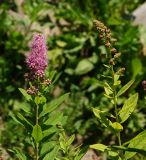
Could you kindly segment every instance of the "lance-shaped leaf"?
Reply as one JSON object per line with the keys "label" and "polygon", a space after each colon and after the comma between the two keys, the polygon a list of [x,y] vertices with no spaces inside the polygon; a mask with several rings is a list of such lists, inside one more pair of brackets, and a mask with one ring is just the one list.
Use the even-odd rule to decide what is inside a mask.
{"label": "lance-shaped leaf", "polygon": [[17,112],[17,117],[23,122],[25,122],[32,127],[33,125],[32,126],[31,122],[29,122],[27,118],[25,118],[22,114],[18,113]]}
{"label": "lance-shaped leaf", "polygon": [[51,112],[56,109],[60,104],[61,106],[61,102],[62,104],[67,97],[68,99],[69,93],[68,93],[66,94],[65,94],[58,98],[54,100],[52,100],[49,104],[45,105],[45,106],[42,112],[40,113],[39,118]]}
{"label": "lance-shaped leaf", "polygon": [[70,146],[73,142],[75,138],[75,135],[71,135],[67,141],[66,144],[68,146]]}
{"label": "lance-shaped leaf", "polygon": [[51,152],[47,153],[43,159],[44,160],[54,160],[56,156],[57,155],[59,150],[59,146],[55,146],[53,150]]}
{"label": "lance-shaped leaf", "polygon": [[54,141],[48,141],[50,142],[46,142],[42,144],[40,151],[40,155],[43,156],[50,151],[56,146],[56,142]]}
{"label": "lance-shaped leaf", "polygon": [[134,110],[137,104],[138,98],[138,93],[137,93],[133,95],[128,98],[125,102],[122,108],[119,113],[119,115],[121,122],[119,123],[122,123],[126,121]]}
{"label": "lance-shaped leaf", "polygon": [[82,149],[76,152],[78,153],[74,154],[76,155],[74,160],[81,160],[83,156],[84,156],[88,149],[88,146],[84,146],[86,147],[82,147]]}
{"label": "lance-shaped leaf", "polygon": [[112,122],[112,126],[116,132],[121,132],[123,130],[123,126],[119,123],[118,122],[114,122],[113,124]]}
{"label": "lance-shaped leaf", "polygon": [[106,95],[110,96],[108,95],[113,94],[113,90],[112,89],[108,83],[106,83],[104,84],[104,88]]}
{"label": "lance-shaped leaf", "polygon": [[8,150],[11,152],[15,153],[15,156],[20,160],[27,160],[27,158],[21,150],[17,148],[12,149],[14,150]]}
{"label": "lance-shaped leaf", "polygon": [[93,108],[93,112],[94,114],[105,127],[109,127],[109,130],[110,128],[113,132],[112,122],[106,117],[108,114],[107,112],[99,110],[95,108]]}
{"label": "lance-shaped leaf", "polygon": [[[146,130],[140,133],[135,137],[131,140],[130,141],[129,146],[128,144],[128,148],[135,149],[135,151],[137,150],[138,153],[145,153],[146,156]],[[128,159],[132,158],[136,153],[137,152],[131,152],[126,151],[125,153],[125,157]],[[143,148],[143,152],[141,151]]]}
{"label": "lance-shaped leaf", "polygon": [[32,99],[30,95],[26,92],[27,91],[21,88],[19,88],[19,90],[25,98],[27,101],[31,101]]}
{"label": "lance-shaped leaf", "polygon": [[132,80],[130,81],[119,90],[117,94],[117,97],[125,93],[130,87],[134,82],[134,80]]}
{"label": "lance-shaped leaf", "polygon": [[57,113],[50,116],[44,123],[44,124],[49,125],[54,125],[62,123],[62,122],[64,119],[63,113],[57,112]]}
{"label": "lance-shaped leaf", "polygon": [[120,84],[121,82],[119,79],[120,76],[116,74],[114,76],[114,86],[116,86]]}
{"label": "lance-shaped leaf", "polygon": [[41,127],[37,124],[33,127],[32,136],[35,140],[37,144],[39,142],[39,140],[40,142],[43,137],[42,131]]}
{"label": "lance-shaped leaf", "polygon": [[103,144],[92,144],[94,145],[90,145],[90,148],[98,150],[103,152],[109,147]]}

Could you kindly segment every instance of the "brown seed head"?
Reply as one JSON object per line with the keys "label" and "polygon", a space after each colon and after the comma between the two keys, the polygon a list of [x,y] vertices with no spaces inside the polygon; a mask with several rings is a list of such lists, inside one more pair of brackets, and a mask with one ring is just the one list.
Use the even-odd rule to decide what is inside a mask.
{"label": "brown seed head", "polygon": [[105,36],[103,34],[99,34],[99,38],[103,38]]}
{"label": "brown seed head", "polygon": [[115,65],[114,59],[113,58],[109,60],[109,64],[111,65]]}
{"label": "brown seed head", "polygon": [[111,53],[115,54],[117,51],[115,48],[112,48],[111,51]]}
{"label": "brown seed head", "polygon": [[111,43],[109,42],[108,42],[104,45],[107,47],[111,47]]}
{"label": "brown seed head", "polygon": [[115,53],[114,58],[117,59],[121,56],[121,53]]}
{"label": "brown seed head", "polygon": [[118,75],[121,75],[125,72],[125,68],[120,68],[117,72]]}
{"label": "brown seed head", "polygon": [[106,29],[106,33],[111,33],[110,29]]}

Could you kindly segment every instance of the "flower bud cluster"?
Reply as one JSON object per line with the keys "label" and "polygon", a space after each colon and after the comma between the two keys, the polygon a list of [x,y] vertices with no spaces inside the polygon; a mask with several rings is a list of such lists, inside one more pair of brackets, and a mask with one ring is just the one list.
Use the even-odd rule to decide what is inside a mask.
{"label": "flower bud cluster", "polygon": [[25,73],[24,77],[25,79],[25,81],[31,81],[32,85],[31,87],[27,89],[27,93],[31,95],[36,95],[38,93],[39,89],[40,86],[41,88],[41,85],[49,85],[51,84],[51,80],[47,79],[45,79],[45,71],[47,67],[48,63],[47,54],[47,48],[45,40],[43,35],[39,34],[35,34],[33,37],[31,48],[31,52],[30,53],[27,57],[26,59],[26,63],[29,70],[29,73]]}
{"label": "flower bud cluster", "polygon": [[26,62],[31,74],[32,75],[37,78],[41,78],[44,77],[44,73],[46,68],[48,64],[47,53],[47,49],[45,39],[42,34],[38,34],[34,35],[31,48],[31,52],[26,59]]}
{"label": "flower bud cluster", "polygon": [[31,95],[36,95],[38,91],[38,90],[35,86],[31,86],[31,87],[27,89],[27,93]]}
{"label": "flower bud cluster", "polygon": [[43,81],[42,84],[45,85],[50,85],[51,84],[51,80],[49,79],[47,79]]}
{"label": "flower bud cluster", "polygon": [[116,41],[116,39],[111,36],[111,32],[109,28],[108,28],[101,22],[97,20],[94,20],[93,22],[95,26],[99,33],[99,39],[100,37],[103,41],[105,46],[109,51],[111,54],[109,62],[110,65],[115,65],[116,60],[121,56],[121,53],[118,52],[116,48],[113,47],[113,45]]}

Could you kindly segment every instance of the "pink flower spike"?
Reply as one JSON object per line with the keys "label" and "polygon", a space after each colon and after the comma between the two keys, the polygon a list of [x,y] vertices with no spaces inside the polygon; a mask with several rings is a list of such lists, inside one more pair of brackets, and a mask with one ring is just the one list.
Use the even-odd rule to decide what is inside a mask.
{"label": "pink flower spike", "polygon": [[26,59],[26,61],[27,65],[30,70],[31,74],[33,74],[35,76],[39,77],[43,77],[44,75],[45,69],[46,69],[48,64],[47,53],[47,49],[45,39],[43,35],[39,34],[35,34],[33,37],[31,49],[31,52]]}

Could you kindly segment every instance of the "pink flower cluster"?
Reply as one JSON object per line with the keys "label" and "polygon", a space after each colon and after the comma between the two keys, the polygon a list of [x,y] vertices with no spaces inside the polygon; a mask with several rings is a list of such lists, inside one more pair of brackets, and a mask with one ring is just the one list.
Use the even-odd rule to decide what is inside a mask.
{"label": "pink flower cluster", "polygon": [[32,75],[36,77],[43,77],[44,75],[45,70],[48,64],[47,53],[47,49],[45,39],[43,35],[39,34],[35,34],[33,37],[31,49],[31,52],[26,59],[26,61],[27,65],[30,70],[31,74]]}

